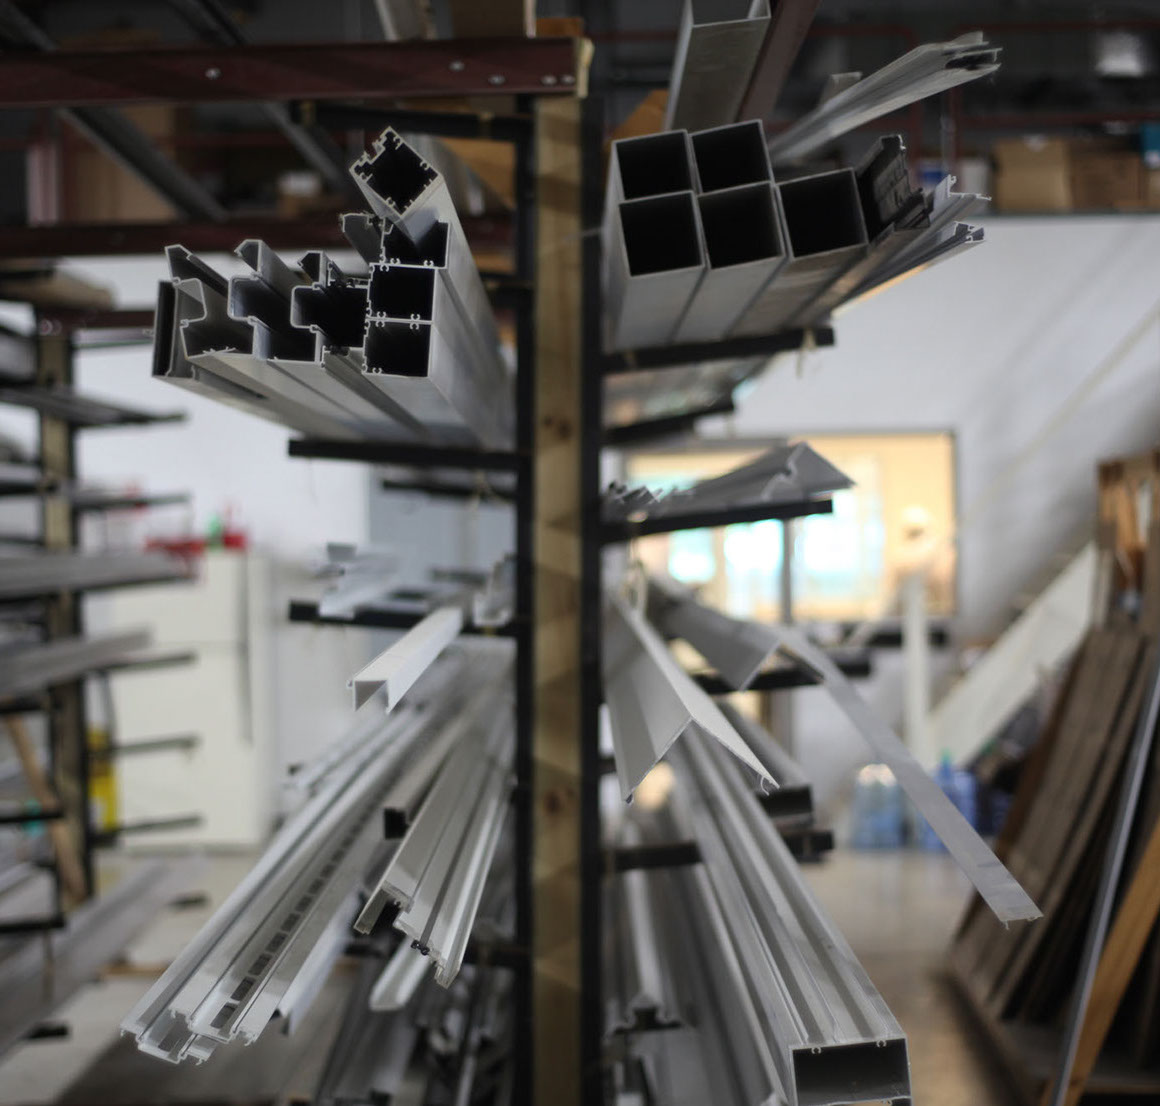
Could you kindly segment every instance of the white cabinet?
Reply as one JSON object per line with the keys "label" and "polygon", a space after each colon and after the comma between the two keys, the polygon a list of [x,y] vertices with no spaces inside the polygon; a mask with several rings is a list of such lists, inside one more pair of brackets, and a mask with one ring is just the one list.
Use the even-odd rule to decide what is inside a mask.
{"label": "white cabinet", "polygon": [[193,747],[119,755],[116,761],[118,821],[130,824],[197,814],[202,820],[198,827],[125,835],[124,845],[157,847],[191,844],[222,847],[251,846],[267,836],[273,812],[273,740],[271,718],[269,562],[258,554],[211,550],[200,561],[197,581],[189,585],[131,589],[111,595],[99,615],[111,628],[150,625],[158,647],[195,652],[195,662],[160,669],[119,672],[112,677],[114,738],[118,745],[189,734],[197,739]]}

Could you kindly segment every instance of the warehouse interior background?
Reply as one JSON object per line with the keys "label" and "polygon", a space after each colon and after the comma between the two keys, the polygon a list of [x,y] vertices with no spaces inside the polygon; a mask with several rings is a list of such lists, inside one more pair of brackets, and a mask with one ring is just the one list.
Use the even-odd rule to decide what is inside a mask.
{"label": "warehouse interior background", "polygon": [[[853,951],[908,1040],[909,1083],[895,1094],[798,1090],[781,1067],[769,1102],[917,1104],[1160,1102],[1160,903],[1152,824],[1160,813],[1160,741],[1153,670],[1160,630],[1160,12],[1150,3],[962,3],[946,0],[778,0],[771,22],[792,48],[777,103],[760,120],[771,139],[817,106],[832,75],[875,72],[924,44],[975,32],[1002,52],[996,72],[886,111],[821,145],[785,178],[857,165],[884,135],[901,136],[912,187],[985,196],[971,219],[983,241],[841,306],[755,357],[737,386],[669,432],[641,433],[645,414],[592,448],[599,486],[683,488],[744,465],[785,440],[807,442],[853,486],[825,489],[829,513],[757,514],[715,528],[658,528],[604,554],[604,583],[637,572],[671,576],[705,603],[742,622],[792,623],[828,655],[845,657],[849,681],[1025,887],[1050,929],[1009,961],[985,953],[994,920],[825,677],[724,697],[772,732],[812,795],[807,824],[778,822],[804,880]],[[67,494],[44,470],[46,423],[78,428],[68,487],[100,492],[104,509],[68,508],[71,549],[98,554],[179,553],[182,579],[95,591],[81,599],[85,635],[113,634],[147,624],[161,661],[134,660],[70,675],[85,721],[84,831],[100,844],[86,902],[65,903],[47,857],[59,848],[50,809],[65,794],[56,685],[12,691],[0,673],[0,1103],[566,1102],[503,1072],[552,1057],[548,1026],[520,1021],[520,984],[498,984],[477,926],[462,994],[427,1018],[383,1094],[385,1049],[347,1000],[367,961],[390,957],[385,924],[360,946],[352,929],[333,948],[317,999],[256,1042],[174,1066],[138,1051],[122,1022],[262,855],[276,829],[302,808],[296,785],[352,726],[351,678],[403,639],[401,622],[322,616],[331,591],[378,571],[412,619],[452,579],[491,589],[494,565],[512,552],[517,494],[477,471],[457,494],[434,494],[402,457],[357,464],[325,451],[294,455],[290,441],[320,436],[174,385],[155,371],[158,284],[172,284],[165,246],[183,244],[226,279],[251,273],[234,243],[266,237],[289,265],[318,248],[347,273],[363,259],[338,233],[338,216],[366,206],[357,189],[312,165],[290,132],[345,167],[370,148],[383,123],[424,112],[531,117],[536,96],[498,86],[461,96],[430,84],[427,68],[385,63],[395,95],[270,91],[257,62],[238,101],[205,98],[178,67],[166,102],[59,103],[45,90],[22,93],[4,71],[28,60],[115,52],[128,73],[163,51],[392,43],[391,13],[422,11],[428,46],[514,40],[499,12],[525,5],[337,0],[0,0],[0,669],[37,641],[47,623],[2,579],[51,543],[52,496]],[[534,4],[528,40],[576,39],[580,98],[595,106],[600,210],[573,240],[599,239],[611,143],[675,128],[663,121],[686,6],[704,21],[750,19],[758,4],[594,0]],[[672,1027],[606,1031],[605,1011],[630,973],[623,948],[595,979],[592,942],[610,950],[612,860],[646,839],[609,836],[625,808],[614,770],[580,788],[597,791],[605,929],[565,955],[602,1071],[572,1100],[624,1106],[693,1102],[665,1074],[688,1035],[706,1034],[704,1008]],[[532,203],[515,148],[481,130],[443,138],[440,168],[484,277],[527,278],[520,266],[521,205]],[[97,954],[59,945],[58,985],[39,982],[69,922],[156,859],[181,885]],[[47,341],[67,336],[74,392],[173,421],[57,417],[19,398]],[[75,112],[119,111],[210,205],[199,213],[117,161]],[[748,1068],[698,1043],[716,1102],[753,1099]],[[506,301],[496,313],[509,369],[524,325]],[[1118,991],[1103,975],[1108,941],[1135,951]],[[577,283],[572,317],[536,306],[537,334],[581,325]],[[1069,1039],[1079,1038],[1080,1085],[1056,1082]],[[705,650],[678,643],[674,655],[692,671],[717,668]],[[60,790],[30,788],[26,753]],[[160,739],[162,748],[125,756],[108,749]]]}

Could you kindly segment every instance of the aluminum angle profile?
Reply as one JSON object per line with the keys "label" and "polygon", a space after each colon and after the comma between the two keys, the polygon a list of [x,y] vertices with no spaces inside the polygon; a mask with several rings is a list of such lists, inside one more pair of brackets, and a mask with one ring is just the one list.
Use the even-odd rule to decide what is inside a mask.
{"label": "aluminum angle profile", "polygon": [[715,739],[771,786],[776,786],[766,770],[706,693],[698,687],[672,656],[662,639],[640,614],[616,595],[606,596],[604,627],[603,670],[604,689],[611,722],[617,774],[623,799],[629,802],[636,787],[676,741],[689,729],[702,731]]}
{"label": "aluminum angle profile", "polygon": [[868,251],[867,232],[853,170],[848,168],[803,177],[777,185],[788,240],[787,261],[745,309],[731,336],[748,336],[773,333],[793,324],[803,309]]}
{"label": "aluminum angle profile", "polygon": [[443,651],[456,637],[462,628],[464,613],[460,607],[443,607],[430,614],[355,674],[348,683],[353,692],[355,710],[381,691],[384,695],[384,706],[387,711],[394,709],[422,674],[426,672]]}
{"label": "aluminum angle profile", "polygon": [[754,720],[742,714],[730,703],[720,702],[721,710],[752,750],[778,785],[776,790],[763,798],[763,809],[776,817],[796,817],[814,814],[814,808],[811,784],[799,764],[776,740],[773,736]]}
{"label": "aluminum angle profile", "polygon": [[622,202],[617,206],[607,230],[604,299],[607,349],[615,350],[664,345],[670,343],[706,270],[699,211],[693,191],[689,191]]}
{"label": "aluminum angle profile", "polygon": [[881,762],[889,767],[906,793],[995,914],[1003,922],[1033,920],[1042,915],[1028,895],[888,725],[877,716],[829,656],[796,628],[760,624],[731,618],[705,607],[690,597],[678,602],[679,614],[668,610],[662,617],[663,625],[675,629],[679,622],[681,635],[725,675],[726,669],[737,677],[759,665],[776,650],[814,672]]}
{"label": "aluminum angle profile", "polygon": [[766,1044],[773,1061],[776,1091],[791,1106],[833,1106],[910,1098],[909,1060],[905,1036],[842,935],[812,897],[798,866],[770,820],[715,746],[697,736],[682,746],[673,759],[678,781],[677,813],[700,846],[706,874],[760,1027],[758,1039]]}
{"label": "aluminum angle profile", "polygon": [[834,95],[769,141],[769,152],[775,165],[803,160],[837,137],[886,114],[934,94],[993,73],[999,66],[999,50],[987,44],[980,33],[975,32],[945,43],[923,44],[875,72]]}
{"label": "aluminum angle profile", "polygon": [[696,199],[708,268],[690,300],[673,337],[675,343],[718,341],[733,329],[745,307],[770,280],[786,260],[785,234],[780,212],[778,194],[771,183],[738,186],[700,195]]}
{"label": "aluminum angle profile", "polygon": [[736,120],[769,28],[770,18],[770,0],[684,0],[671,77],[664,125],[666,130],[676,127],[702,128]]}

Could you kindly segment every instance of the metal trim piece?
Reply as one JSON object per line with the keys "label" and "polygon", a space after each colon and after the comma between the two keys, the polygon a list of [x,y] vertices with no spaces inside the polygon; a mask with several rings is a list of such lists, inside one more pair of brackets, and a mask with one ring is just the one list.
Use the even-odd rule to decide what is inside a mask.
{"label": "metal trim piece", "polygon": [[461,607],[442,607],[429,615],[355,674],[348,683],[353,692],[354,707],[356,711],[382,690],[385,694],[385,710],[390,712],[459,633],[463,625],[464,613]]}

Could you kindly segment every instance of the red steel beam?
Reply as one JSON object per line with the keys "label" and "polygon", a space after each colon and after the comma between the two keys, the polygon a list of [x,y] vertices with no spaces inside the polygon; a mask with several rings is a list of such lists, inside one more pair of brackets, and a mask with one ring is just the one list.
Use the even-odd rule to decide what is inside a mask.
{"label": "red steel beam", "polygon": [[0,69],[0,107],[70,107],[162,102],[216,102],[406,98],[528,93],[572,94],[577,84],[578,40],[567,38],[494,38],[393,43],[343,43],[311,45],[214,46],[123,51],[57,52],[41,54],[6,53]]}
{"label": "red steel beam", "polygon": [[[160,254],[167,245],[179,243],[198,253],[231,252],[247,237],[261,238],[275,249],[290,251],[298,249],[349,249],[349,244],[342,234],[336,215],[308,219],[240,218],[222,223],[192,222],[59,224],[34,226],[0,226],[0,259],[15,259],[144,254]],[[467,218],[462,221],[470,244],[477,250],[501,250],[511,247],[512,231],[509,219]]]}

